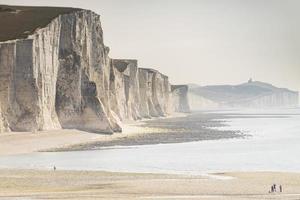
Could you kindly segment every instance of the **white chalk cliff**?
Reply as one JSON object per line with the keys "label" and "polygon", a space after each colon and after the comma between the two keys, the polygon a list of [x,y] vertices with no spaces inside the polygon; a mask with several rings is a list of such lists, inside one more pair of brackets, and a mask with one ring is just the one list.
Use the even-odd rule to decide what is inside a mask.
{"label": "white chalk cliff", "polygon": [[177,112],[190,112],[190,107],[188,93],[188,89],[189,89],[187,85],[172,85],[171,87],[173,98],[173,102],[174,110]]}
{"label": "white chalk cliff", "polygon": [[[36,27],[27,34],[13,37],[0,35],[0,132],[11,131],[30,131],[69,128],[93,132],[110,133],[121,131],[121,121],[162,116],[166,116],[172,112],[172,94],[168,77],[153,69],[138,68],[137,60],[123,59],[110,59],[108,55],[110,49],[104,45],[102,28],[99,15],[91,11],[78,9],[67,9],[67,11],[62,10],[54,16],[42,27]],[[24,12],[24,16],[30,12],[34,14],[37,9],[12,7],[12,8],[0,10],[0,15],[7,15],[11,17],[16,17]],[[46,8],[50,10],[57,8]],[[0,24],[5,22],[0,20]]]}

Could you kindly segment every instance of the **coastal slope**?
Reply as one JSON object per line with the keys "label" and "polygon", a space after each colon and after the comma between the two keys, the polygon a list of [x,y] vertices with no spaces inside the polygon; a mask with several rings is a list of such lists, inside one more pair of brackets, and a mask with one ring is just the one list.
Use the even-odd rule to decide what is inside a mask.
{"label": "coastal slope", "polygon": [[98,133],[110,133],[122,131],[122,121],[163,116],[167,116],[173,112],[171,87],[167,76],[153,69],[138,68],[138,61],[133,59],[113,59],[109,57],[109,49],[103,42],[103,32],[99,15],[89,10],[71,8],[0,6],[0,25],[4,27],[10,22],[7,29],[1,30],[0,39],[0,132],[15,131],[31,131],[52,130],[64,128],[69,129],[75,129]]}
{"label": "coastal slope", "polygon": [[298,100],[299,99],[298,92],[293,91],[283,88],[279,88],[272,85],[271,84],[258,81],[254,81],[253,82],[251,78],[248,82],[237,85],[226,85],[198,86],[194,87],[190,90],[189,97],[191,106],[193,109],[218,108],[281,108],[298,107]]}

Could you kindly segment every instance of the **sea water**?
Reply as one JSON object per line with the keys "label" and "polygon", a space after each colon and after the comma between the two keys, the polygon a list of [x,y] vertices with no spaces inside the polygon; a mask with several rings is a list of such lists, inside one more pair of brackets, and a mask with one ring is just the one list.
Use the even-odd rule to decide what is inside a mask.
{"label": "sea water", "polygon": [[[4,156],[0,157],[0,168],[37,169],[51,169],[55,165],[57,169],[70,170],[97,170],[119,172],[169,173],[182,174],[201,174],[215,172],[242,171],[283,171],[300,172],[300,109],[289,109],[291,110],[263,111],[225,111],[231,118],[223,119],[226,126],[215,128],[223,130],[241,130],[244,134],[251,135],[241,139],[227,139],[202,141],[183,143],[114,147],[109,147],[98,150],[66,152],[51,152],[35,153],[11,156]],[[250,118],[244,116],[251,116]]]}

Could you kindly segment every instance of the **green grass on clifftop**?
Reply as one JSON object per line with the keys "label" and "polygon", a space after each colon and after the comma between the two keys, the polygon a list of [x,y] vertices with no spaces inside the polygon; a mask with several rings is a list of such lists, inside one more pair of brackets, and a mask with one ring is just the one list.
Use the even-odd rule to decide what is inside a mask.
{"label": "green grass on clifftop", "polygon": [[72,8],[50,7],[34,7],[14,6],[0,5],[0,42],[17,39],[22,39],[33,33],[37,28],[42,28],[48,25],[53,19],[62,14],[67,14],[81,9]]}

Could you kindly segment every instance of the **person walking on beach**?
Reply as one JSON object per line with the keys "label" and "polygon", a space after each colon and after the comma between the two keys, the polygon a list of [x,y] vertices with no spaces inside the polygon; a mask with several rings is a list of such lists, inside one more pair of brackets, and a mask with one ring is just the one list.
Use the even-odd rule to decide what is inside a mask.
{"label": "person walking on beach", "polygon": [[269,189],[269,193],[273,193],[273,186],[272,184],[270,191]]}
{"label": "person walking on beach", "polygon": [[55,167],[54,165],[53,170],[56,171],[56,166]]}
{"label": "person walking on beach", "polygon": [[275,192],[274,191],[274,185],[272,185],[271,188],[271,193]]}
{"label": "person walking on beach", "polygon": [[280,193],[284,192],[283,191],[282,185],[279,186]]}

